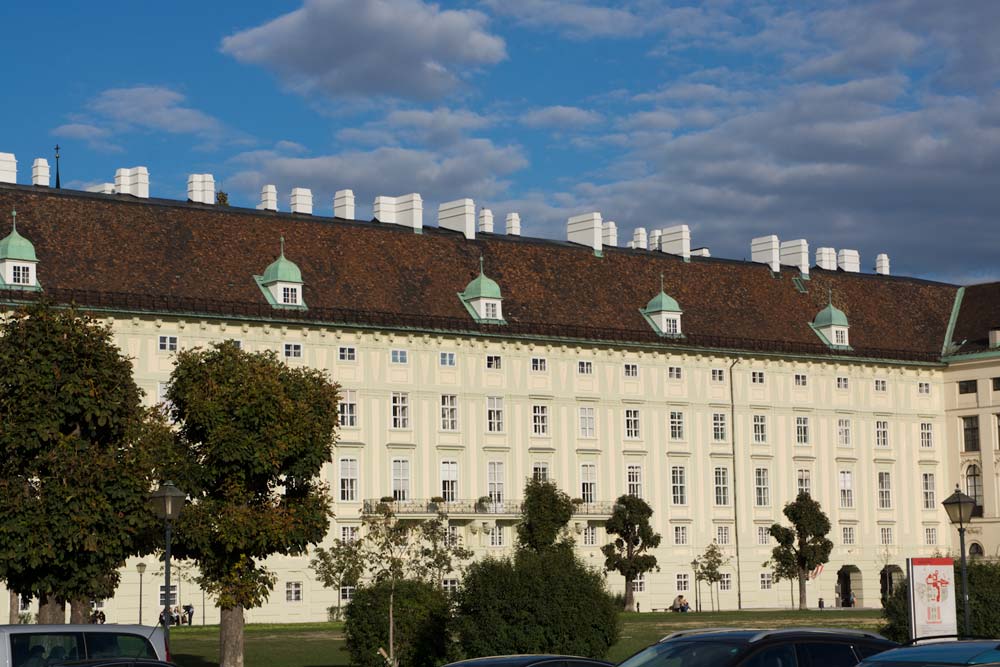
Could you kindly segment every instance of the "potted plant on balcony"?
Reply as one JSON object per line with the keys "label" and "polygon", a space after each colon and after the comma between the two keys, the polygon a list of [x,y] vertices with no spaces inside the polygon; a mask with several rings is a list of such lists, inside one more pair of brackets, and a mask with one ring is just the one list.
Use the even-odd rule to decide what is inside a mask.
{"label": "potted plant on balcony", "polygon": [[482,496],[477,500],[476,507],[477,512],[488,512],[493,501],[493,500],[490,496],[486,495],[487,496]]}
{"label": "potted plant on balcony", "polygon": [[570,500],[574,506],[574,513],[580,512],[584,504],[584,499],[577,497]]}
{"label": "potted plant on balcony", "polygon": [[439,510],[446,502],[445,498],[439,496],[435,496],[430,499],[428,507],[430,512],[438,512]]}

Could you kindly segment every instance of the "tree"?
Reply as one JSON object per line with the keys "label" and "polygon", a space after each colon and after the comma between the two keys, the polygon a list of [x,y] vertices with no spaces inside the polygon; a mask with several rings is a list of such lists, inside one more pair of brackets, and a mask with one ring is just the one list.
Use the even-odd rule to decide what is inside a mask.
{"label": "tree", "polygon": [[776,560],[772,553],[772,558],[762,564],[763,568],[771,570],[773,581],[776,584],[782,581],[788,581],[790,586],[790,604],[794,609],[795,605],[795,595],[794,588],[798,578],[798,566],[793,553],[789,550],[783,550],[781,560]]}
{"label": "tree", "polygon": [[662,537],[652,529],[650,522],[653,510],[645,501],[635,495],[623,495],[618,498],[611,516],[606,525],[606,530],[609,535],[617,535],[614,541],[603,546],[601,550],[605,557],[605,571],[616,571],[625,578],[625,611],[634,611],[634,581],[640,575],[658,568],[656,557],[646,551],[658,547]]}
{"label": "tree", "polygon": [[322,585],[335,591],[337,602],[336,608],[330,608],[337,621],[342,618],[340,589],[345,586],[356,586],[364,572],[364,564],[361,559],[360,544],[357,540],[347,541],[335,538],[333,546],[328,550],[318,546],[314,551],[314,555],[310,562],[310,568],[313,569]]}
{"label": "tree", "polygon": [[772,551],[772,559],[777,569],[784,573],[793,573],[798,578],[799,590],[799,609],[807,610],[806,584],[810,572],[818,566],[827,563],[834,544],[826,536],[831,528],[831,523],[818,502],[813,500],[808,493],[803,492],[799,494],[796,500],[786,504],[783,512],[792,525],[791,529],[774,523],[768,532],[779,543]]}
{"label": "tree", "polygon": [[[697,581],[706,581],[709,587],[710,599],[713,611],[716,609],[716,601],[718,592],[717,587],[722,578],[721,568],[725,567],[732,558],[725,557],[717,543],[713,541],[706,549],[704,553],[696,559],[695,577]],[[716,597],[712,598],[714,587]]]}
{"label": "tree", "polygon": [[172,476],[189,498],[176,525],[176,556],[195,560],[202,574],[201,584],[221,608],[220,663],[224,667],[242,667],[244,609],[261,605],[272,589],[275,577],[260,562],[272,554],[298,555],[325,536],[330,516],[328,492],[318,477],[324,464],[331,460],[336,424],[337,389],[320,370],[288,367],[273,352],[247,353],[230,340],[208,348],[179,351],[166,396],[177,429],[180,457]]}
{"label": "tree", "polygon": [[216,192],[216,205],[221,206],[229,206],[229,200],[228,193],[220,190]]}
{"label": "tree", "polygon": [[[516,528],[520,548],[532,550],[538,552],[554,547],[574,513],[574,502],[551,481],[531,478],[527,482],[524,492],[524,501],[522,505],[522,517]],[[572,541],[564,539],[561,544],[572,543]]]}
{"label": "tree", "polygon": [[418,550],[413,569],[414,573],[418,578],[439,587],[443,587],[445,577],[459,569],[462,562],[472,558],[473,552],[462,545],[460,536],[449,532],[448,515],[440,510],[435,517],[421,522],[418,527]]}
{"label": "tree", "polygon": [[151,550],[150,537],[155,520],[147,505],[147,494],[152,484],[154,461],[145,440],[145,421],[156,416],[141,407],[141,391],[132,378],[132,363],[115,344],[110,328],[70,309],[58,309],[35,303],[7,317],[0,326],[0,524],[0,578],[21,595],[39,597],[41,622],[65,623],[65,603],[72,600],[75,618],[89,611],[89,600],[110,598],[119,582],[119,569],[129,557]]}

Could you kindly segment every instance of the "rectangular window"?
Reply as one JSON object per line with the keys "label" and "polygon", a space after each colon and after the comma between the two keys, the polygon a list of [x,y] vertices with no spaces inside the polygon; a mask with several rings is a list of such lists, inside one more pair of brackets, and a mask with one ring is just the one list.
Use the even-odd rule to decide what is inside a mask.
{"label": "rectangular window", "polygon": [[853,485],[853,475],[851,471],[843,470],[839,472],[839,487],[840,507],[846,509],[850,509],[854,507]]}
{"label": "rectangular window", "polygon": [[302,358],[302,345],[298,343],[284,343],[284,356],[286,359],[293,358]]}
{"label": "rectangular window", "polygon": [[769,472],[768,468],[755,468],[755,505],[759,507],[766,507],[770,505]]}
{"label": "rectangular window", "polygon": [[796,443],[800,445],[809,445],[809,418],[804,416],[796,416]]}
{"label": "rectangular window", "polygon": [[591,361],[578,361],[578,373],[582,375],[593,375],[593,365]]}
{"label": "rectangular window", "polygon": [[727,440],[727,415],[724,413],[713,413],[712,417],[713,441],[718,442],[723,442]]}
{"label": "rectangular window", "polygon": [[627,494],[641,498],[643,495],[643,483],[642,466],[638,464],[629,464],[627,467]]}
{"label": "rectangular window", "polygon": [[892,508],[891,473],[886,471],[879,471],[877,477],[877,489],[878,507],[883,510]]}
{"label": "rectangular window", "polygon": [[677,335],[679,332],[679,320],[674,317],[667,317],[664,319],[666,330],[663,332],[668,335]]}
{"label": "rectangular window", "polygon": [[978,416],[962,417],[964,452],[980,452],[979,421]]}
{"label": "rectangular window", "polygon": [[721,573],[719,583],[719,591],[728,591],[732,590],[732,573]]}
{"label": "rectangular window", "polygon": [[356,348],[352,346],[340,346],[338,352],[338,357],[339,361],[348,362],[352,362],[356,361]]}
{"label": "rectangular window", "polygon": [[505,541],[504,526],[494,525],[489,534],[489,547],[505,547]]}
{"label": "rectangular window", "polygon": [[811,495],[811,471],[808,469],[797,469],[797,495],[800,495],[804,493]]}
{"label": "rectangular window", "polygon": [[454,460],[441,460],[441,496],[447,502],[455,502],[458,497],[458,477],[459,475],[458,462]]}
{"label": "rectangular window", "polygon": [[500,355],[486,355],[486,368],[489,370],[502,370],[502,359]]}
{"label": "rectangular window", "polygon": [[715,505],[720,506],[727,506],[730,504],[729,495],[729,469],[725,467],[716,467],[714,470],[714,485]]}
{"label": "rectangular window", "polygon": [[763,371],[751,371],[751,383],[755,385],[763,385],[765,382],[765,375]]}
{"label": "rectangular window", "polygon": [[408,393],[402,392],[392,392],[391,397],[391,427],[394,429],[409,429],[409,412]]}
{"label": "rectangular window", "polygon": [[487,397],[487,431],[491,433],[502,433],[504,429],[504,409],[502,397]]}
{"label": "rectangular window", "polygon": [[341,542],[348,544],[355,542],[358,536],[359,527],[355,526],[341,526]]}
{"label": "rectangular window", "polygon": [[286,305],[296,305],[299,303],[298,294],[298,288],[296,287],[282,286],[282,303]]}
{"label": "rectangular window", "polygon": [[676,573],[676,588],[677,592],[688,592],[690,579],[688,573]]}
{"label": "rectangular window", "polygon": [[719,546],[728,546],[731,542],[731,533],[730,526],[724,525],[716,526],[716,541]]}
{"label": "rectangular window", "polygon": [[358,487],[359,465],[357,458],[340,458],[340,501],[345,502],[356,502],[358,499]]}
{"label": "rectangular window", "polygon": [[498,504],[503,502],[505,495],[505,467],[503,461],[489,461],[487,464],[487,471],[488,495],[492,502]]}
{"label": "rectangular window", "polygon": [[842,418],[838,420],[837,432],[838,436],[838,445],[842,447],[851,447],[851,421],[848,419]]}
{"label": "rectangular window", "polygon": [[498,307],[496,302],[485,302],[484,305],[485,319],[498,319]]}
{"label": "rectangular window", "polygon": [[855,538],[855,526],[842,526],[842,541],[845,546],[851,546],[856,543]]}
{"label": "rectangular window", "polygon": [[[171,606],[177,606],[177,585],[172,584],[170,587],[169,604]],[[160,584],[159,589],[159,604],[161,608],[167,605],[168,603],[166,599],[166,587]]]}
{"label": "rectangular window", "polygon": [[688,526],[674,526],[674,545],[688,545]]}
{"label": "rectangular window", "polygon": [[439,352],[439,365],[442,367],[450,367],[452,368],[456,366],[456,354],[453,352]]}
{"label": "rectangular window", "polygon": [[340,599],[344,602],[348,602],[353,599],[356,587],[352,586],[345,585],[340,587]]}
{"label": "rectangular window", "polygon": [[773,585],[773,573],[769,572],[765,572],[760,574],[760,590],[771,590]]}
{"label": "rectangular window", "polygon": [[14,265],[12,278],[15,285],[31,285],[31,269],[30,265]]}
{"label": "rectangular window", "polygon": [[579,426],[581,438],[594,438],[596,433],[595,424],[595,408],[591,407],[579,407]]}
{"label": "rectangular window", "polygon": [[580,497],[586,503],[592,503],[596,502],[596,493],[597,473],[595,464],[581,464],[580,469],[580,478],[581,482],[580,491]]}
{"label": "rectangular window", "polygon": [[931,392],[931,386],[929,382],[918,382],[918,394],[923,395],[929,395]]}
{"label": "rectangular window", "polygon": [[158,349],[161,351],[175,352],[178,347],[178,338],[175,336],[167,336],[163,335],[158,337]]}
{"label": "rectangular window", "polygon": [[806,387],[808,384],[808,380],[807,375],[803,374],[794,374],[794,385],[797,387]]}
{"label": "rectangular window", "polygon": [[936,482],[934,473],[922,473],[921,477],[922,485],[923,509],[928,510],[932,510],[937,509],[936,496]]}
{"label": "rectangular window", "polygon": [[549,436],[548,406],[542,405],[532,405],[532,432],[534,436]]}
{"label": "rectangular window", "polygon": [[634,363],[625,363],[624,366],[624,376],[627,378],[638,378],[638,365]]}
{"label": "rectangular window", "polygon": [[838,390],[847,390],[849,387],[849,381],[847,377],[836,377],[836,385]]}
{"label": "rectangular window", "polygon": [[937,527],[925,527],[924,532],[924,541],[926,545],[931,546],[937,545]]}
{"label": "rectangular window", "polygon": [[996,377],[992,378],[992,390],[995,391],[1000,391],[1000,377]]}
{"label": "rectangular window", "polygon": [[549,465],[547,462],[537,461],[533,463],[532,470],[532,478],[537,481],[547,481],[549,478]]}
{"label": "rectangular window", "polygon": [[758,545],[764,546],[770,544],[771,536],[770,537],[769,527],[765,526],[757,526],[757,541]]}
{"label": "rectangular window", "polygon": [[408,351],[401,349],[392,349],[391,352],[391,363],[403,365],[408,364]]}
{"label": "rectangular window", "polygon": [[640,438],[640,414],[638,409],[625,409],[625,438],[636,440]]}
{"label": "rectangular window", "polygon": [[880,545],[891,545],[894,543],[893,534],[893,528],[890,526],[881,526],[880,529]]}
{"label": "rectangular window", "polygon": [[672,466],[671,471],[672,501],[674,505],[687,505],[686,484],[686,470],[684,466]]}
{"label": "rectangular window", "polygon": [[442,588],[445,594],[451,596],[458,594],[460,583],[458,578],[444,578],[442,581]]}
{"label": "rectangular window", "polygon": [[875,392],[879,393],[883,393],[887,392],[887,381],[884,379],[874,379],[874,388]]}
{"label": "rectangular window", "polygon": [[441,430],[446,431],[458,431],[458,408],[457,395],[447,395],[441,395],[440,411],[441,409]]}
{"label": "rectangular window", "polygon": [[670,428],[670,440],[684,440],[684,413],[679,411],[671,411],[669,416]]}
{"label": "rectangular window", "polygon": [[888,421],[878,420],[875,423],[876,447],[885,448],[889,447],[889,428]]}
{"label": "rectangular window", "polygon": [[595,526],[589,525],[583,529],[583,546],[596,546],[597,542],[597,530]]}
{"label": "rectangular window", "polygon": [[531,360],[531,370],[534,372],[547,372],[547,359],[538,357],[533,357]]}
{"label": "rectangular window", "polygon": [[846,332],[842,329],[835,329],[834,331],[835,345],[847,345],[847,337]]}
{"label": "rectangular window", "polygon": [[767,423],[765,415],[753,415],[752,419],[753,423],[753,442],[756,444],[763,444],[767,442]]}
{"label": "rectangular window", "polygon": [[933,423],[925,422],[920,423],[920,440],[922,448],[932,448],[934,443],[933,432]]}
{"label": "rectangular window", "polygon": [[711,381],[714,383],[723,383],[725,380],[725,373],[724,369],[711,369]]}
{"label": "rectangular window", "polygon": [[410,495],[410,461],[407,459],[393,459],[391,463],[392,467],[392,494],[395,501],[405,501],[409,499]]}
{"label": "rectangular window", "polygon": [[668,380],[682,380],[682,368],[678,366],[669,366],[668,369]]}
{"label": "rectangular window", "polygon": [[958,394],[975,394],[977,391],[977,380],[965,380],[958,382]]}
{"label": "rectangular window", "polygon": [[286,602],[302,602],[302,582],[286,582]]}

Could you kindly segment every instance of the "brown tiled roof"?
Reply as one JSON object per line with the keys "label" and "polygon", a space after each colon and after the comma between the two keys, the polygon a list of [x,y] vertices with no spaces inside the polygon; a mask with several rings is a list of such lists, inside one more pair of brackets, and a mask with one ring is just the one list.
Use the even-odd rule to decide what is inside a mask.
{"label": "brown tiled roof", "polygon": [[[471,242],[451,231],[426,226],[420,235],[402,227],[362,222],[20,186],[0,185],[0,212],[17,206],[19,231],[34,243],[39,259],[38,277],[50,299],[118,309],[295,318],[394,327],[471,331],[643,343],[665,342],[654,334],[639,311],[658,292],[662,272],[667,292],[681,304],[687,346],[825,354],[829,353],[808,324],[827,303],[829,288],[835,305],[849,316],[851,342],[856,355],[894,359],[930,360],[939,357],[957,288],[951,285],[904,278],[814,270],[803,294],[792,282],[798,271],[787,266],[776,278],[765,265],[712,258],[692,258],[689,264],[670,254],[607,247],[601,259],[581,245],[484,233]],[[286,256],[299,265],[306,283],[304,294],[309,310],[303,314],[271,310],[253,279],[275,258],[282,233],[286,239]],[[478,272],[480,253],[485,259],[486,272],[503,290],[506,328],[475,324],[456,295]]]}
{"label": "brown tiled roof", "polygon": [[969,286],[965,289],[952,337],[952,341],[960,345],[958,353],[963,354],[981,352],[989,348],[988,338],[990,329],[1000,327],[1000,282],[994,282]]}

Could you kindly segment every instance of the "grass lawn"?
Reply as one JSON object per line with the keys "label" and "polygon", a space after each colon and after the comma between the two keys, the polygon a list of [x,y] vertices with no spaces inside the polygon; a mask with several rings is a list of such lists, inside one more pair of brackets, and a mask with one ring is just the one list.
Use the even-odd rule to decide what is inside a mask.
{"label": "grass lawn", "polygon": [[[875,630],[881,623],[880,612],[876,610],[845,610],[805,611],[778,610],[773,611],[698,613],[683,614],[663,613],[622,614],[623,626],[621,639],[611,650],[606,659],[617,662],[674,630],[699,627],[750,627],[771,628],[795,626],[837,627]],[[268,625],[246,625],[246,667],[328,667],[348,664],[348,656],[344,648],[342,623],[312,623],[308,624]],[[218,660],[218,626],[174,628],[170,633],[174,660],[182,667],[216,667]]]}

